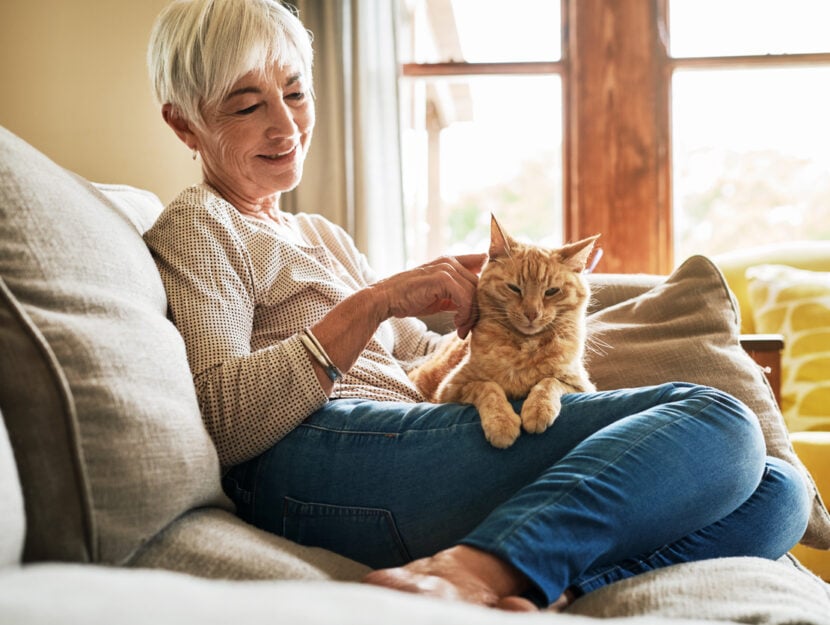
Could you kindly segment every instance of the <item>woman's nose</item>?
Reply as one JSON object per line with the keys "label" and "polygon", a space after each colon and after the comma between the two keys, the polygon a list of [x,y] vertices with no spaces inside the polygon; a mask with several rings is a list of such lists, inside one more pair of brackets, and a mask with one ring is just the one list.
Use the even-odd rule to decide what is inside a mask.
{"label": "woman's nose", "polygon": [[291,110],[281,99],[272,109],[272,113],[270,117],[270,123],[266,131],[267,138],[274,139],[289,136],[296,134],[298,127]]}

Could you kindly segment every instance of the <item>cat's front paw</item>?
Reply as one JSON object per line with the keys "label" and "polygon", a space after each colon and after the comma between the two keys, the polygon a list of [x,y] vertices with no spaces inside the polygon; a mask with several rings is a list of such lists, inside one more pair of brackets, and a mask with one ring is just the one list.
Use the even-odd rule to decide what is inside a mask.
{"label": "cat's front paw", "polygon": [[559,413],[561,409],[561,402],[559,396],[554,393],[531,392],[524,404],[521,413],[521,420],[522,426],[527,433],[542,433],[552,424]]}
{"label": "cat's front paw", "polygon": [[503,449],[511,446],[516,440],[520,434],[521,430],[521,420],[519,416],[511,410],[482,415],[482,425],[486,439],[492,446]]}

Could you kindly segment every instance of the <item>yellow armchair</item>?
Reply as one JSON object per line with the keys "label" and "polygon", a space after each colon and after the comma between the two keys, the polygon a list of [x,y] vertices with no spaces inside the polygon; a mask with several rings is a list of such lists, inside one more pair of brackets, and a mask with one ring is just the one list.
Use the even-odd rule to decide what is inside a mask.
{"label": "yellow armchair", "polygon": [[[826,503],[830,497],[830,431],[811,431],[807,432],[795,432],[791,434],[791,438],[795,452],[812,474],[819,492]],[[826,581],[830,581],[830,551],[817,550],[798,544],[792,551],[793,555],[803,564]]]}
{"label": "yellow armchair", "polygon": [[[774,332],[784,336],[781,384],[782,407],[790,430],[794,449],[811,473],[825,502],[830,499],[830,374],[830,276],[830,241],[794,242],[736,251],[713,258],[723,273],[738,302],[741,313],[741,328],[743,333]],[[798,545],[792,552],[802,563],[824,579],[830,581],[830,551],[821,551]],[[819,326],[814,335],[805,338],[792,330],[801,330],[790,321],[795,306],[802,306],[800,311]],[[820,352],[807,369],[799,358],[806,348]],[[796,286],[817,298],[808,304],[796,301]],[[784,276],[788,273],[794,276],[795,283],[775,285],[776,276]],[[819,390],[803,390],[810,384],[802,382],[801,373]],[[818,273],[812,274],[773,267],[769,265],[789,267]],[[771,302],[777,295],[779,306]],[[816,284],[808,284],[813,277]],[[788,306],[788,313],[781,312]],[[802,409],[809,414],[801,414]]]}
{"label": "yellow armchair", "polygon": [[746,270],[752,267],[768,264],[784,265],[801,269],[820,272],[830,272],[830,241],[801,241],[783,243],[737,251],[713,257],[713,259],[724,275],[739,304],[741,312],[741,332],[748,334],[757,332],[750,302]]}

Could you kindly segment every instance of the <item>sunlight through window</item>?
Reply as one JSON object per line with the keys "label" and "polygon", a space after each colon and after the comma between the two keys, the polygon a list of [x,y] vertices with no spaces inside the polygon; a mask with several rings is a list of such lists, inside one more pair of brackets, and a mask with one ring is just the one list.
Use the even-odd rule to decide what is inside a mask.
{"label": "sunlight through window", "polygon": [[673,0],[670,5],[671,51],[677,57],[764,55],[735,66],[722,58],[701,68],[678,60],[672,83],[673,198],[675,257],[681,259],[696,253],[714,254],[788,240],[830,239],[830,94],[830,63],[789,63],[794,59],[771,55],[828,52],[830,47],[826,26],[830,21],[830,2],[813,0],[735,0],[726,3],[713,0]]}
{"label": "sunlight through window", "polygon": [[[404,1],[401,58],[423,63],[455,64],[449,71],[444,67],[429,76],[429,67],[418,77],[404,77],[401,83],[404,187],[409,263],[418,263],[442,254],[487,251],[491,211],[515,236],[552,245],[562,241],[562,99],[561,76],[549,72],[505,70],[494,64],[513,63],[557,62],[561,56],[559,3],[548,0],[517,0],[507,5],[496,0]],[[471,70],[466,64],[490,64]]]}

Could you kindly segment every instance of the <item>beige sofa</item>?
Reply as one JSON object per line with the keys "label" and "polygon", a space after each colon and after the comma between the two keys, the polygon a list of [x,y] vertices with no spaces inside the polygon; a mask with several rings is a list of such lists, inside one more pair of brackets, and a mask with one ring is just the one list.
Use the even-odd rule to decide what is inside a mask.
{"label": "beige sofa", "polygon": [[[47,623],[344,623],[439,623],[586,622],[574,617],[639,617],[626,623],[671,623],[716,620],[750,623],[830,623],[830,588],[787,557],[777,562],[748,558],[731,558],[679,565],[614,584],[579,599],[566,614],[513,615],[356,584],[367,568],[329,552],[291,543],[239,521],[220,489],[217,455],[202,425],[181,339],[166,317],[166,297],[152,259],[140,236],[161,208],[151,193],[122,186],[93,185],[55,164],[19,138],[0,127],[0,434],[0,623],[21,625]],[[589,368],[599,387],[608,388],[679,378],[725,387],[749,403],[762,420],[769,450],[803,469],[791,449],[762,373],[739,347],[736,310],[719,274],[708,260],[695,257],[664,282],[650,277],[597,276]],[[817,495],[805,542],[819,548],[830,548],[830,520]]]}

